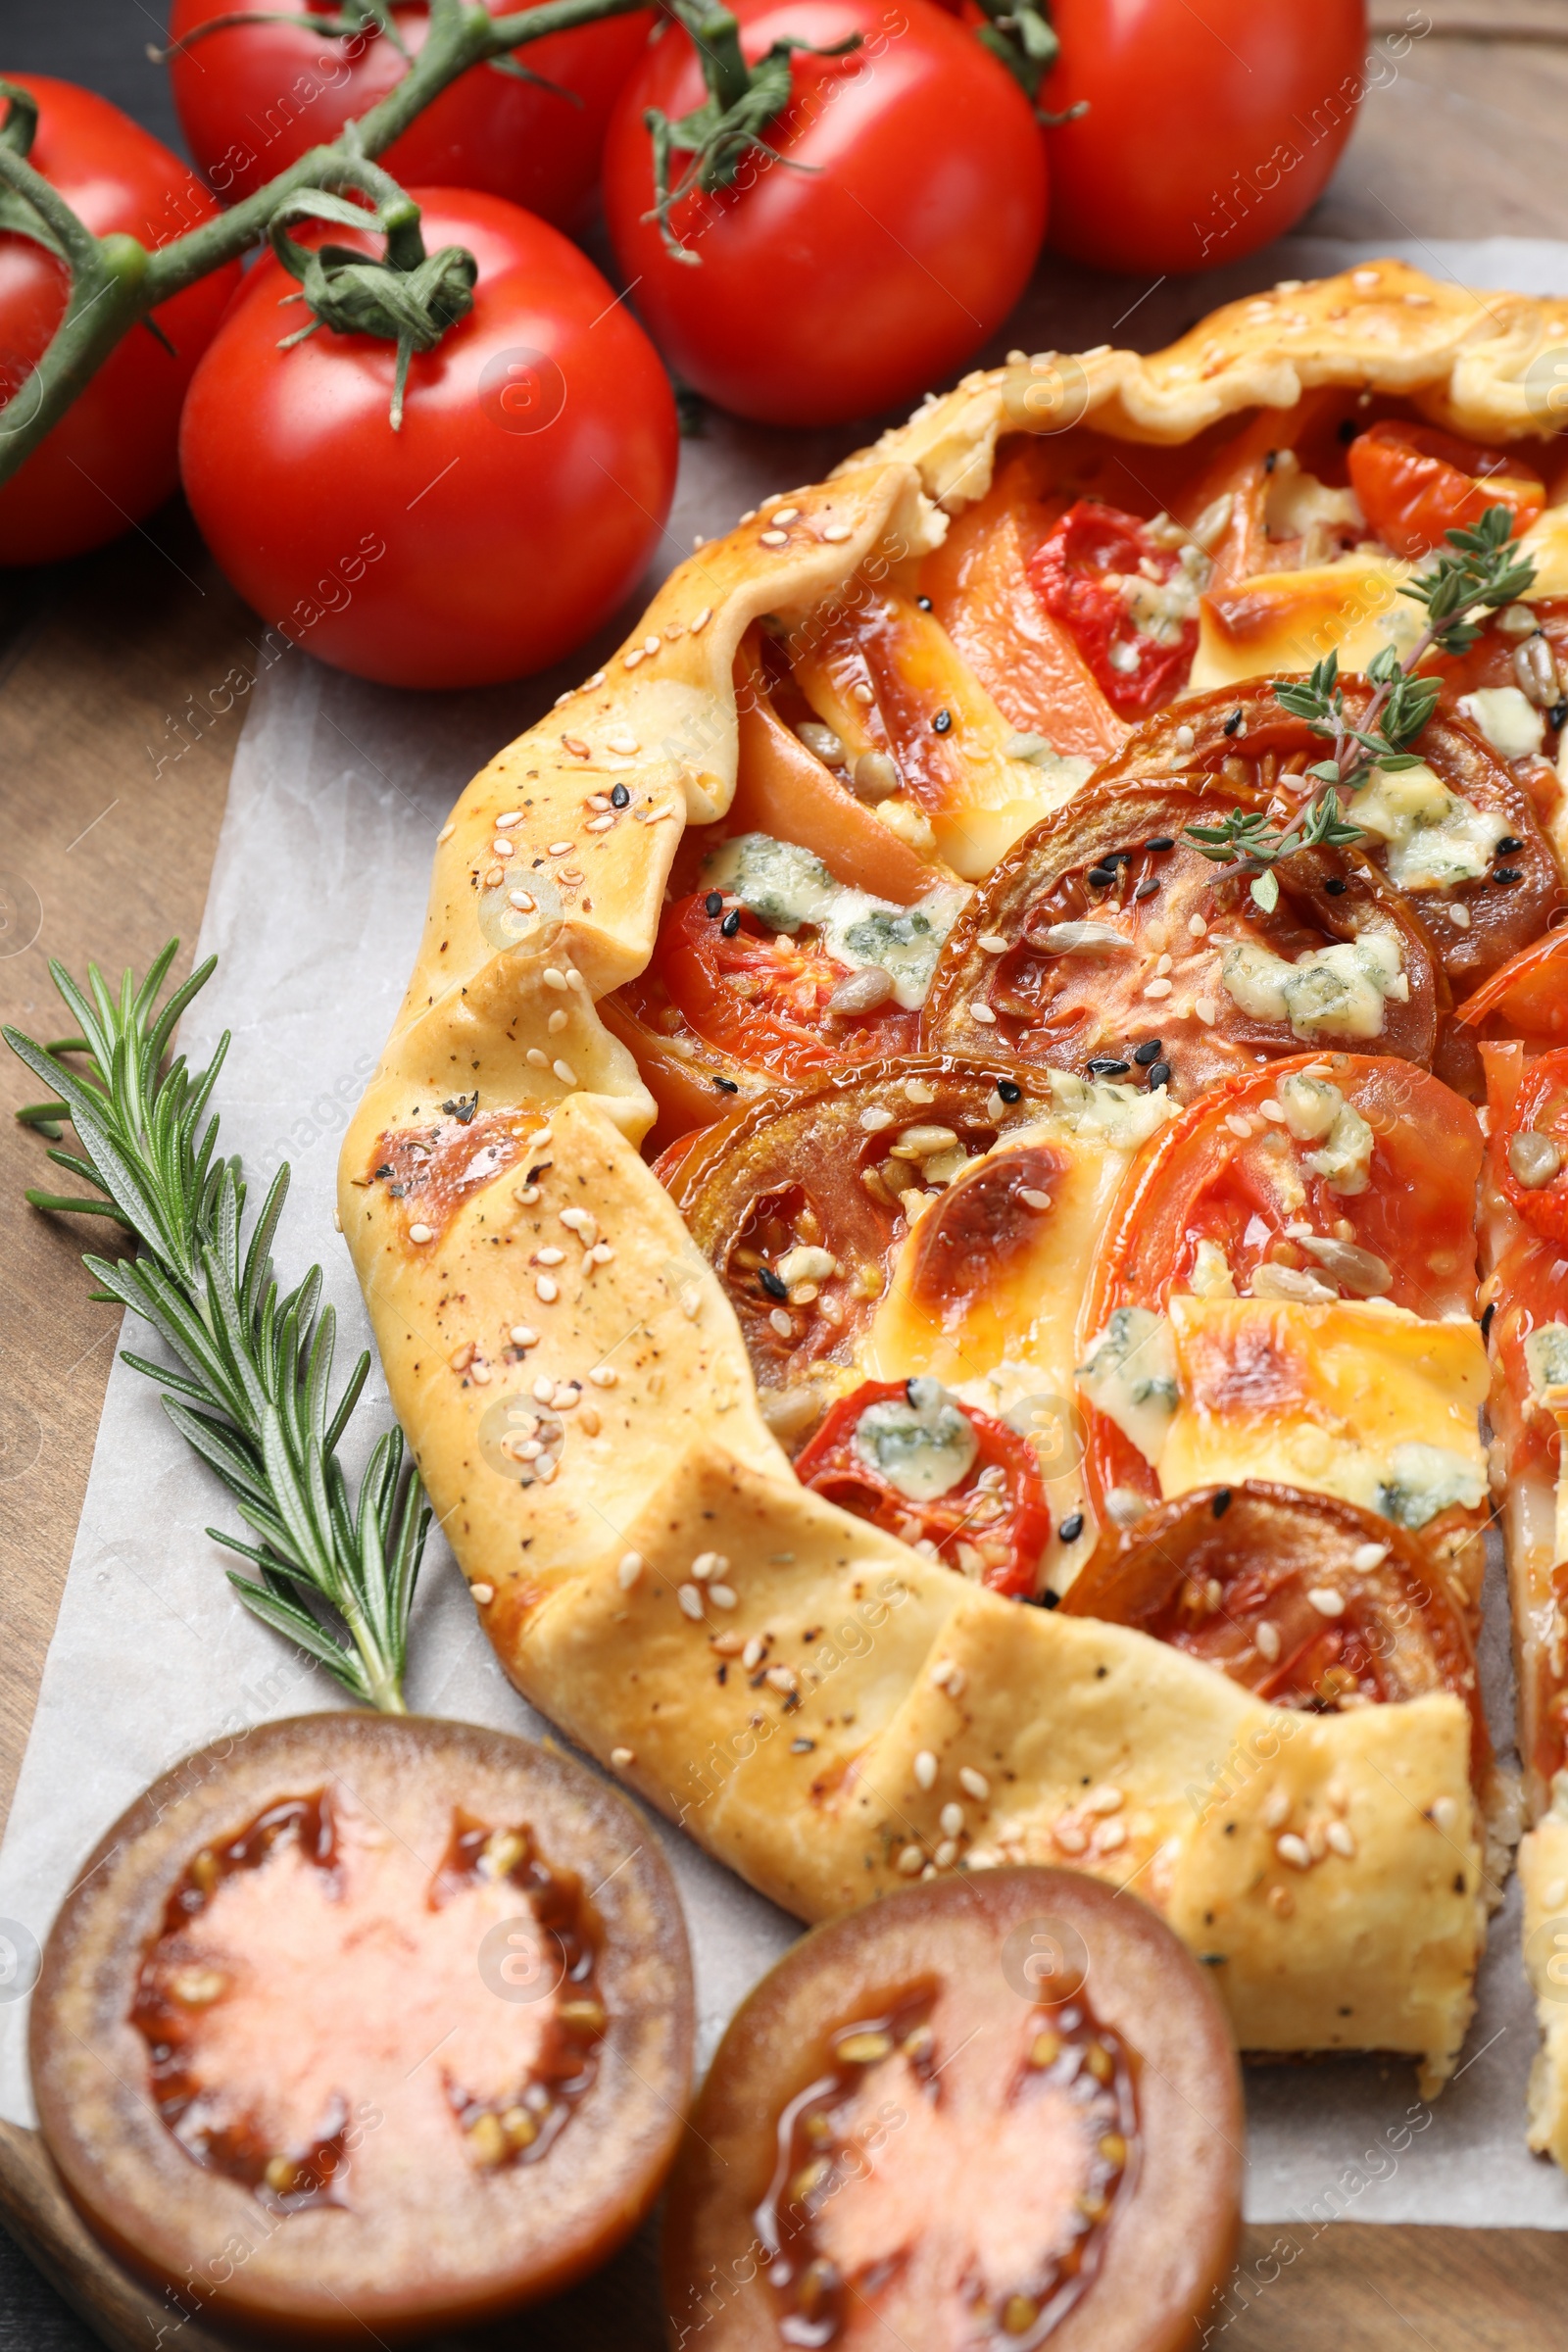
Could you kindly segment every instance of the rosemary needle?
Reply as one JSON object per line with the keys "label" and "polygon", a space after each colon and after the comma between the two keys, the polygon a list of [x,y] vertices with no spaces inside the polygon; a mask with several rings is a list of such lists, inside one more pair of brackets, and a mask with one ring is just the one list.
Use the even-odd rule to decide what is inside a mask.
{"label": "rosemary needle", "polygon": [[208,1067],[193,1076],[181,1055],[163,1066],[175,1024],[216,968],[212,957],[157,1006],[178,941],[170,941],[138,988],[127,970],[116,999],[92,965],[85,994],[57,961],[49,970],[79,1033],[46,1046],[6,1027],[4,1041],[59,1098],[19,1111],[19,1119],[57,1139],[69,1118],[78,1149],[51,1148],[47,1156],[96,1192],[78,1197],[27,1190],[28,1203],[48,1212],[105,1216],[135,1241],[137,1251],[112,1260],[88,1251],[82,1260],[101,1287],[93,1296],[121,1303],[153,1324],[184,1369],[173,1373],[124,1349],[123,1360],[164,1386],[163,1405],[177,1429],[230,1490],[256,1544],[207,1530],[214,1540],[253,1562],[260,1576],[227,1572],[245,1606],[318,1661],[361,1700],[400,1714],[410,1611],[430,1515],[396,1426],[378,1438],[354,1496],[336,1451],[370,1368],[364,1353],[331,1402],[335,1312],[320,1303],[319,1266],[284,1297],[271,1270],[270,1249],[290,1181],[280,1166],[247,1237],[241,1161],[216,1156],[219,1121],[207,1108],[230,1041],[225,1031]]}

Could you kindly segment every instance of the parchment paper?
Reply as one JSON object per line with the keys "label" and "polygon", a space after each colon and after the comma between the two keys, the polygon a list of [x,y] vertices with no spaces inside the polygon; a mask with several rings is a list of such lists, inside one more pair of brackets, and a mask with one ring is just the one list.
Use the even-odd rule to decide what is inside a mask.
{"label": "parchment paper", "polygon": [[[598,659],[590,647],[561,675],[457,698],[368,688],[291,652],[267,668],[261,648],[199,945],[221,960],[180,1037],[192,1061],[205,1058],[225,1026],[234,1038],[218,1094],[224,1151],[242,1152],[256,1192],[286,1157],[294,1180],[275,1254],[286,1283],[318,1257],[340,1318],[341,1365],[369,1341],[368,1319],[333,1216],[334,1158],[345,1120],[377,1059],[416,951],[436,829],[470,774]],[[250,1618],[231,1594],[206,1525],[237,1526],[229,1499],[166,1421],[151,1383],[115,1362],[76,1544],[0,1863],[0,1933],[19,1957],[0,1971],[0,2115],[33,2122],[24,2059],[27,1964],[91,1845],[146,1783],[195,1746],[253,1722],[339,1703],[336,1687]],[[1314,2229],[1331,2220],[1568,2228],[1568,2180],[1524,2148],[1524,2087],[1536,2036],[1519,1962],[1516,1888],[1494,1925],[1478,2013],[1457,2078],[1431,2108],[1418,2101],[1409,2065],[1369,2059],[1250,2070],[1249,2219]],[[1212,279],[1115,288],[1054,265],[995,345],[1078,349],[1114,338],[1152,350],[1218,302],[1287,275],[1308,277],[1387,250],[1465,282],[1542,292],[1568,289],[1568,245],[1497,239],[1472,245],[1400,243],[1374,249],[1297,239]],[[711,416],[683,452],[679,496],[656,577],[763,495],[811,479],[866,436],[863,430],[786,436]],[[704,2062],[735,2004],[798,1929],[664,1824],[655,1824],[678,1875],[696,1953]],[[410,1702],[417,1708],[530,1733],[546,1728],[507,1685],[438,1537],[429,1547],[413,1628]],[[1496,1573],[1485,1658],[1494,1738],[1507,1747],[1513,1715]],[[375,1376],[357,1418],[368,1439],[387,1413]]]}

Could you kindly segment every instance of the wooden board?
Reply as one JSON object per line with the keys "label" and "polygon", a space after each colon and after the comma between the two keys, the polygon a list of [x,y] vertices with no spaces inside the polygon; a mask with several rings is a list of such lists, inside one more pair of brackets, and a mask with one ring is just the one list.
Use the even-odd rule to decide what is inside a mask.
{"label": "wooden board", "polygon": [[[200,920],[244,694],[220,713],[225,680],[248,677],[257,626],[219,579],[177,510],[85,564],[0,584],[0,1018],[45,1038],[63,1030],[46,959],[142,968],[172,933],[183,938],[182,972]],[[1561,172],[1561,124],[1568,116],[1568,0],[1451,0],[1406,13],[1380,2],[1378,23],[1411,30],[1407,48],[1376,68],[1358,130],[1309,228],[1346,237],[1568,235],[1568,180]],[[118,1315],[88,1302],[77,1252],[93,1236],[30,1214],[21,1202],[24,1184],[40,1181],[41,1146],[7,1115],[37,1091],[21,1064],[0,1054],[0,1565],[7,1636],[0,1647],[0,1807],[10,1803],[84,1493]],[[1305,2224],[1247,2231],[1242,2271],[1207,2338],[1233,2352],[1372,2352],[1406,2343],[1438,2352],[1534,2352],[1568,2335],[1568,2234]],[[186,2352],[211,2352],[215,2339],[105,2259],[66,2203],[36,2135],[0,2125],[0,2219],[107,2344],[138,2352],[164,2338]],[[601,2276],[527,2323],[536,2352],[651,2352],[664,2340],[650,2231]]]}

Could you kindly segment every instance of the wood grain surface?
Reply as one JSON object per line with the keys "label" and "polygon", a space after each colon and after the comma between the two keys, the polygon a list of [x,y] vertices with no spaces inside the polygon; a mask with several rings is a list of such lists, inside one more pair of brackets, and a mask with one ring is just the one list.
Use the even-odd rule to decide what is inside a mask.
{"label": "wood grain surface", "polygon": [[[142,967],[170,934],[181,936],[183,972],[201,915],[244,698],[216,717],[209,698],[232,670],[245,675],[256,625],[216,574],[177,508],[93,560],[0,584],[0,1017],[39,1036],[62,1033],[46,961]],[[1406,10],[1380,1],[1373,22],[1395,38],[1375,45],[1362,118],[1331,187],[1304,228],[1358,239],[1505,235],[1568,237],[1562,124],[1568,121],[1568,0],[1442,0]],[[94,1236],[26,1211],[21,1190],[40,1178],[41,1145],[4,1115],[38,1091],[19,1062],[0,1055],[0,1807],[10,1802],[85,1487],[119,1315],[88,1300],[77,1252]],[[1568,2234],[1339,2226],[1248,2230],[1241,2271],[1206,2338],[1232,2352],[1370,2352],[1406,2345],[1447,2352],[1526,2352],[1568,2345]],[[163,2337],[185,2352],[210,2352],[215,2341],[195,2318],[170,2331],[171,2308],[104,2260],[66,2203],[35,2135],[0,2126],[0,2218],[107,2344],[141,2352]],[[536,2352],[650,2352],[663,2340],[650,2235],[646,2232],[604,2275],[526,2324]],[[515,2343],[515,2327],[477,2341]]]}

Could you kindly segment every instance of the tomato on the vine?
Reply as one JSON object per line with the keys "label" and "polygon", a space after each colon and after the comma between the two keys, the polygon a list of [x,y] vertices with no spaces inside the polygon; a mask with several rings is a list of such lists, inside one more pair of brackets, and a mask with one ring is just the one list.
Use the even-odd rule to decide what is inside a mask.
{"label": "tomato on the vine", "polygon": [[[292,349],[279,349],[279,302],[295,284],[273,257],[260,262],[199,368],[186,404],[179,448],[185,489],[200,527],[223,570],[265,618],[327,662],[383,682],[434,688],[486,683],[543,668],[577,645],[634,586],[657,543],[673,495],[678,444],[673,397],[653,347],[592,265],[556,229],[493,196],[449,189],[415,193],[428,250],[465,246],[479,264],[472,311],[410,366],[401,430],[388,421],[398,353],[391,342],[322,328]],[[377,239],[334,226],[330,241],[379,252]]]}
{"label": "tomato on the vine", "polygon": [[[177,425],[186,387],[240,276],[237,262],[204,277],[151,314],[166,342],[146,323],[132,327],[42,443],[0,492],[0,563],[17,565],[58,560],[102,544],[153,512],[177,487]],[[217,215],[218,206],[179,159],[107,100],[68,82],[33,74],[7,76],[36,101],[40,117],[28,159],[95,235],[127,234],[154,250]],[[0,229],[0,410],[15,402],[66,313],[69,279],[66,265],[38,241],[9,226]]]}
{"label": "tomato on the vine", "polygon": [[[323,28],[320,0],[285,0],[264,12],[235,14],[226,0],[174,0],[170,21],[172,89],[182,129],[200,168],[226,202],[246,196],[381,100],[409,70],[408,58],[374,26],[335,37]],[[527,79],[495,63],[474,67],[442,92],[379,160],[400,181],[477,188],[515,202],[564,227],[578,226],[594,191],[607,122],[618,92],[646,45],[653,16],[641,11],[544,37],[515,54]],[[428,8],[399,5],[392,12],[400,39],[416,57],[428,34]],[[483,0],[493,16],[511,12],[512,0]]]}
{"label": "tomato on the vine", "polygon": [[1085,112],[1045,131],[1053,193],[1052,245],[1081,261],[1125,271],[1189,271],[1236,262],[1287,230],[1320,195],[1348,138],[1365,83],[1365,0],[1209,0],[1200,13],[1181,0],[1054,0],[1051,12],[1061,54],[1040,90],[1040,105],[1057,115],[1082,104]]}
{"label": "tomato on the vine", "polygon": [[933,1379],[864,1383],[834,1404],[794,1464],[799,1479],[825,1498],[975,1576],[989,1588],[1012,1597],[1032,1594],[1041,1551],[1051,1536],[1051,1520],[1038,1459],[1031,1442],[1006,1424],[950,1395]]}
{"label": "tomato on the vine", "polygon": [[[1047,171],[1031,109],[1016,81],[968,32],[924,0],[906,0],[893,16],[870,0],[738,0],[742,51],[752,65],[784,38],[811,45],[793,53],[791,99],[744,162],[735,184],[707,195],[695,189],[672,209],[669,226],[685,250],[672,254],[651,213],[657,201],[649,108],[677,122],[705,103],[705,86],[694,43],[674,30],[656,45],[622,93],[606,141],[605,211],[620,267],[659,344],[682,378],[727,409],[786,426],[845,421],[907,400],[956,366],[1004,319],[1025,285],[1046,224]],[[692,159],[676,148],[670,168],[676,184]],[[859,47],[837,56],[821,54],[858,34]]]}

